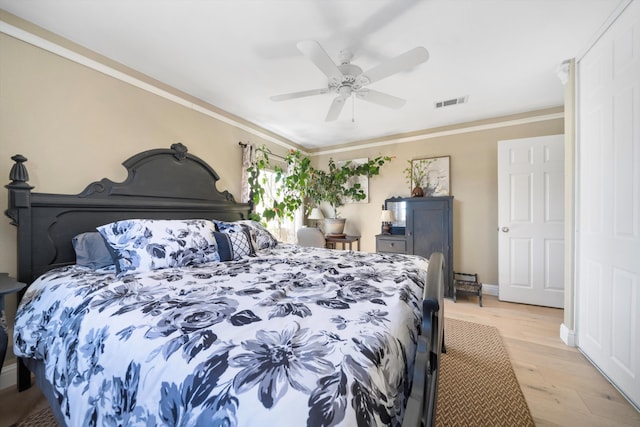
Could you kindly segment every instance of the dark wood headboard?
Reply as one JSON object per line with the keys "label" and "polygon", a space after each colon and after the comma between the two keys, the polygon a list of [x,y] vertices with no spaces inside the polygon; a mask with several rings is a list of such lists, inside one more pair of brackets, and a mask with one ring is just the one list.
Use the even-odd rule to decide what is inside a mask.
{"label": "dark wood headboard", "polygon": [[[129,173],[126,180],[118,184],[106,178],[90,184],[78,195],[36,193],[32,192],[33,187],[28,184],[28,174],[24,163],[27,159],[21,155],[12,156],[15,163],[10,171],[9,200],[6,214],[17,228],[17,243],[18,281],[30,284],[40,275],[52,268],[75,263],[75,255],[71,241],[74,236],[82,232],[93,231],[98,226],[118,220],[133,218],[174,219],[201,218],[227,220],[247,219],[251,209],[251,205],[236,202],[231,194],[226,191],[220,192],[215,186],[220,177],[209,165],[199,158],[187,152],[187,147],[178,142],[169,149],[154,149],[137,154],[122,163]],[[63,168],[69,165],[59,165]]]}

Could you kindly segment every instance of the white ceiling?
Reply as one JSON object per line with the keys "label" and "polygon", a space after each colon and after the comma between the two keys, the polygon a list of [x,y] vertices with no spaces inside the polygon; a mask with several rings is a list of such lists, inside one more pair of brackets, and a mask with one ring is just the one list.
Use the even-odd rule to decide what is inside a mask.
{"label": "white ceiling", "polygon": [[[307,148],[316,148],[563,105],[563,87],[555,72],[561,61],[581,54],[621,0],[52,0],[0,0],[0,8],[181,90]],[[429,50],[430,59],[411,70],[374,83],[369,87],[408,100],[400,110],[390,109],[356,99],[354,106],[349,100],[337,122],[323,121],[335,94],[331,93],[279,102],[269,100],[272,95],[326,87],[328,79],[295,47],[298,40],[316,39],[336,62],[341,49],[350,48],[354,54],[352,62],[366,70],[419,45]],[[436,110],[434,102],[468,95],[468,103]]]}

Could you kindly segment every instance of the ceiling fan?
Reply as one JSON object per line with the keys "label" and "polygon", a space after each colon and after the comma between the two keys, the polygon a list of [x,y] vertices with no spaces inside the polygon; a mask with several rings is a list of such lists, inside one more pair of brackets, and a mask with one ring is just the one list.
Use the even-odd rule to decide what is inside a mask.
{"label": "ceiling fan", "polygon": [[352,52],[344,50],[340,52],[340,65],[336,65],[330,57],[317,41],[311,40],[297,42],[297,48],[313,62],[329,79],[327,87],[278,95],[269,98],[273,101],[281,101],[333,92],[338,94],[332,102],[326,117],[325,121],[334,121],[339,117],[345,102],[350,96],[354,95],[363,100],[390,108],[399,108],[406,104],[406,100],[366,87],[369,85],[399,72],[408,70],[429,59],[428,51],[423,47],[417,47],[370,69],[365,72],[359,67],[350,62],[353,56]]}

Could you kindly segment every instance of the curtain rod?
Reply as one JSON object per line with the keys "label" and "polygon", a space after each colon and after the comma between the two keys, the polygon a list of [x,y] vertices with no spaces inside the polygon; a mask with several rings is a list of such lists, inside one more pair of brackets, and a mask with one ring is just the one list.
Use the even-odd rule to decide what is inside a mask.
{"label": "curtain rod", "polygon": [[[280,159],[282,160],[286,160],[286,158],[282,156],[273,153],[269,153],[269,156],[275,157]],[[240,141],[237,143],[244,148],[245,147],[249,144],[246,143],[242,143],[244,142]]]}

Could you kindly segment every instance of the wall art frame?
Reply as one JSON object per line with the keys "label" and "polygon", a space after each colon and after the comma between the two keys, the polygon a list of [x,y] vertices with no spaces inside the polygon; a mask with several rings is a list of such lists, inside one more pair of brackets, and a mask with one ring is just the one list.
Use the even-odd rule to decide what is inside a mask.
{"label": "wall art frame", "polygon": [[417,187],[421,187],[425,197],[429,197],[450,196],[450,156],[440,156],[438,157],[433,157],[411,160],[411,176],[410,191]]}

